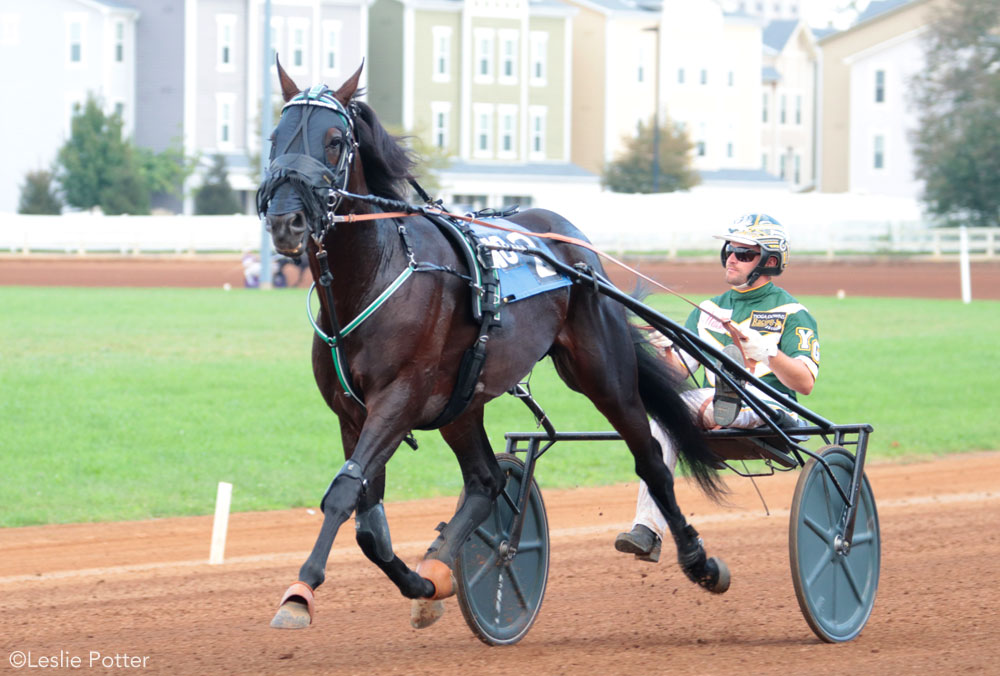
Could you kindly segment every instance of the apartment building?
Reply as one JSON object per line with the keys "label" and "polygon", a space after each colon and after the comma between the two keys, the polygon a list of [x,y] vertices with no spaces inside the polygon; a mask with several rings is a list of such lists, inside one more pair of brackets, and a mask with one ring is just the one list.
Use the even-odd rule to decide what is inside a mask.
{"label": "apartment building", "polygon": [[763,62],[761,104],[762,139],[761,146],[761,168],[787,182],[795,189],[810,189],[814,185],[815,101],[817,76],[818,50],[813,33],[804,20],[773,20],[763,29]]}
{"label": "apartment building", "polygon": [[441,173],[442,194],[449,202],[471,208],[516,203],[529,207],[543,188],[558,190],[597,185],[597,177],[571,163],[572,95],[572,20],[577,11],[565,3],[548,0],[376,0],[371,9],[369,67],[369,101],[385,124],[394,125],[420,137],[452,158],[450,166]]}
{"label": "apartment building", "polygon": [[884,0],[872,2],[849,29],[819,39],[821,51],[819,122],[820,134],[818,166],[818,184],[821,191],[867,193],[919,198],[921,185],[915,176],[915,162],[909,137],[916,124],[916,116],[908,104],[909,82],[925,60],[920,40],[931,20],[933,11],[942,6],[945,0]]}
{"label": "apartment building", "polygon": [[58,150],[70,136],[70,123],[75,107],[85,102],[89,94],[96,96],[108,114],[118,112],[123,119],[125,133],[132,134],[139,118],[136,106],[136,33],[140,12],[117,3],[98,0],[50,0],[44,3],[22,3],[6,2],[0,5],[0,60],[4,65],[5,102],[0,113],[0,143],[6,159],[0,165],[0,213],[16,211],[27,172],[51,169]]}

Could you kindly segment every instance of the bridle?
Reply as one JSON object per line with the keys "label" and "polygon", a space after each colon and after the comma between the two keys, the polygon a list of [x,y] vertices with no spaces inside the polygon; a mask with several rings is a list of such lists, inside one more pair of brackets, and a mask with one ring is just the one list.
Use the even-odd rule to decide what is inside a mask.
{"label": "bridle", "polygon": [[[279,189],[287,183],[299,199],[311,234],[320,242],[334,225],[334,213],[341,203],[350,178],[350,172],[358,147],[354,121],[356,109],[353,103],[346,108],[325,85],[317,85],[293,98],[283,106],[281,114],[296,106],[302,107],[301,117],[296,128],[280,150],[272,145],[270,166],[266,177],[256,194],[258,215],[265,216]],[[323,161],[317,160],[310,152],[310,124],[315,113],[322,110],[330,110],[343,120],[343,146],[334,167],[328,163],[323,149]],[[301,138],[303,152],[287,152],[297,138]]]}

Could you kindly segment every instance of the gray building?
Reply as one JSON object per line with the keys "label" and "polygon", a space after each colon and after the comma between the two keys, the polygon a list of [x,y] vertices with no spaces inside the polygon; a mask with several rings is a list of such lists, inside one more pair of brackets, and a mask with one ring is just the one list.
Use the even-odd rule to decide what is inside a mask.
{"label": "gray building", "polygon": [[[0,58],[4,64],[18,64],[11,81],[5,76],[5,92],[18,92],[20,104],[0,106],[0,144],[8,158],[0,169],[0,211],[15,211],[26,172],[50,167],[68,135],[73,106],[92,94],[100,99],[106,112],[120,111],[125,121],[125,131],[136,144],[160,152],[175,142],[182,145],[187,155],[200,157],[200,168],[185,186],[185,199],[160,199],[153,207],[190,212],[193,192],[215,153],[226,156],[232,185],[241,193],[245,210],[253,211],[253,194],[258,183],[261,128],[260,118],[264,56],[265,0],[45,0],[33,3],[0,2]],[[292,77],[303,87],[322,82],[335,87],[352,74],[368,51],[368,0],[271,0],[272,14],[269,31],[272,49],[266,63],[272,74],[272,107],[280,105],[280,91],[273,65],[275,51]],[[39,104],[29,104],[29,92],[39,93]]]}

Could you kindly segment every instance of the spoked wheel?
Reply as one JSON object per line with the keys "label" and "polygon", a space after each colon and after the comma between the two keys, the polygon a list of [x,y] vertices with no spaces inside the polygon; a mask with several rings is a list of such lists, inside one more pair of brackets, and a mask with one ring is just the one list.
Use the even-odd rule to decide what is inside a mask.
{"label": "spoked wheel", "polygon": [[[819,638],[827,642],[842,642],[852,640],[861,632],[871,614],[876,594],[880,569],[880,532],[874,498],[867,477],[863,476],[858,498],[859,504],[853,538],[848,552],[844,553],[841,544],[840,521],[845,509],[845,503],[822,465],[813,459],[807,463],[799,476],[791,508],[789,547],[792,578],[799,605],[808,624]],[[851,483],[855,457],[841,446],[825,446],[818,452],[830,466],[840,485],[847,492]]]}
{"label": "spoked wheel", "polygon": [[[526,515],[519,546],[513,555],[509,550],[509,539],[514,513],[507,501],[500,495],[494,503],[491,514],[473,533],[465,543],[456,562],[456,578],[458,603],[467,623],[479,639],[490,645],[509,645],[517,642],[525,636],[537,617],[546,588],[549,562],[549,537],[546,510],[537,484],[532,478],[526,509]],[[524,473],[524,463],[512,454],[498,454],[497,459],[507,479],[505,492],[516,505]]]}

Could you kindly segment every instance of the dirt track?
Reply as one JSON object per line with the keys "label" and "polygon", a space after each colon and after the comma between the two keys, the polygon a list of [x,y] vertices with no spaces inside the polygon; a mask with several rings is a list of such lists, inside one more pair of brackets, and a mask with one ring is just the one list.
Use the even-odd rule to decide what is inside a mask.
{"label": "dirt track", "polygon": [[[0,531],[0,658],[4,674],[12,650],[39,656],[79,656],[86,665],[91,652],[147,657],[144,673],[197,674],[233,673],[466,674],[484,671],[515,674],[649,674],[670,673],[875,674],[999,673],[1000,651],[996,582],[1000,575],[1000,452],[908,465],[871,464],[869,474],[878,505],[883,541],[881,582],[873,614],[862,636],[847,644],[827,645],[815,639],[799,612],[788,570],[787,511],[798,472],[757,480],[772,513],[766,517],[748,479],[731,479],[733,507],[724,509],[707,502],[685,481],[678,484],[679,501],[714,553],[726,559],[733,573],[732,589],[715,597],[689,584],[667,553],[657,566],[614,552],[613,537],[631,518],[636,485],[545,492],[552,536],[550,585],[537,623],[520,645],[488,648],[471,635],[453,599],[440,623],[421,632],[408,627],[409,602],[357,551],[349,523],[334,547],[326,584],[318,591],[316,624],[301,632],[279,632],[267,626],[281,592],[293,580],[317,532],[320,516],[307,510],[233,515],[225,565],[207,566],[211,524],[209,517],[98,525],[49,526]],[[396,551],[414,563],[433,536],[432,526],[451,515],[452,499],[387,505]]]}
{"label": "dirt track", "polygon": [[[11,256],[0,256],[0,285],[117,286],[153,287],[157,286],[218,287],[228,283],[237,288],[243,285],[243,267],[238,257],[151,257]],[[781,278],[781,284],[795,295],[833,295],[843,289],[847,295],[943,298],[960,298],[960,280],[958,264],[954,262],[861,261],[830,263],[803,260],[793,262]],[[721,292],[722,271],[719,265],[709,262],[674,263],[650,260],[629,261],[642,272],[684,294],[715,294]],[[1000,300],[1000,262],[978,262],[971,265],[971,283],[973,298]],[[608,264],[609,276],[625,290],[632,289],[634,277]]]}
{"label": "dirt track", "polygon": [[[187,674],[245,673],[430,674],[510,673],[515,674],[881,674],[1000,673],[1000,612],[996,598],[1000,567],[1000,451],[911,464],[870,464],[868,471],[878,506],[883,542],[881,581],[873,615],[858,640],[831,646],[816,640],[799,612],[788,570],[787,511],[798,472],[756,481],[773,513],[766,517],[749,480],[731,478],[732,506],[720,509],[680,481],[678,500],[714,554],[725,558],[733,573],[733,587],[723,596],[711,596],[687,582],[667,551],[659,566],[639,562],[612,550],[614,534],[629,525],[636,485],[544,492],[552,530],[551,579],[538,622],[522,643],[508,648],[488,648],[470,634],[453,599],[441,623],[419,632],[408,627],[409,602],[357,551],[349,524],[342,530],[317,599],[317,623],[302,632],[277,632],[267,626],[281,592],[294,578],[319,528],[320,516],[308,510],[232,515],[225,565],[207,566],[211,521],[208,517],[111,524],[54,526],[0,530],[0,673],[9,673],[21,653],[49,673],[87,672],[93,652],[116,672]],[[239,262],[45,260],[1,258],[0,284],[207,286],[241,283]],[[793,293],[954,297],[958,294],[957,265],[804,266],[790,270],[783,282]],[[453,499],[387,505],[396,551],[413,564],[434,537],[433,526],[451,515]],[[720,272],[715,265],[644,265],[642,269],[688,293],[717,292]],[[973,267],[973,291],[976,298],[1000,298],[1000,265],[982,264]]]}

